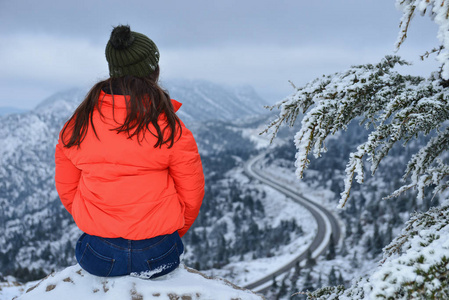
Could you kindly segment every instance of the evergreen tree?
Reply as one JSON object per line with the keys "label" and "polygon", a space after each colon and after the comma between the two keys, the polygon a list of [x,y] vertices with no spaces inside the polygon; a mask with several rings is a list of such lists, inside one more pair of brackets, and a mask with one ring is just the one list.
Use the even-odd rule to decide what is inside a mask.
{"label": "evergreen tree", "polygon": [[323,283],[322,282],[322,276],[320,271],[317,283],[317,287],[319,288],[322,287]]}
{"label": "evergreen tree", "polygon": [[393,234],[392,229],[393,231],[393,227],[390,221],[387,226],[387,227],[386,231],[384,235],[383,244],[386,245],[390,243],[391,242],[393,238]]}
{"label": "evergreen tree", "polygon": [[301,275],[301,270],[300,263],[298,262],[296,262],[291,278],[292,286],[295,286],[297,281]]}
{"label": "evergreen tree", "polygon": [[[346,129],[354,119],[369,130],[367,139],[358,146],[351,154],[345,170],[344,186],[338,206],[342,208],[346,205],[355,182],[363,185],[366,169],[375,175],[380,163],[394,151],[393,146],[402,144],[406,148],[413,140],[428,136],[424,143],[408,160],[403,176],[404,184],[387,197],[397,197],[412,189],[417,190],[417,196],[410,201],[409,211],[416,210],[417,206],[429,208],[428,199],[449,189],[449,33],[449,0],[396,0],[397,7],[403,12],[397,48],[405,41],[410,23],[415,13],[428,14],[438,26],[441,45],[421,57],[427,57],[435,52],[442,65],[426,79],[418,76],[403,75],[394,70],[394,66],[404,66],[410,64],[397,56],[387,56],[378,63],[354,66],[344,71],[318,78],[295,90],[293,94],[271,108],[280,108],[280,114],[266,129],[274,128],[272,139],[284,123],[292,127],[302,111],[301,127],[295,135],[297,176],[301,178],[311,161],[308,156],[320,157],[326,150],[325,143],[329,136]],[[388,270],[378,267],[377,276],[358,280],[345,294],[349,297],[373,289],[376,297],[395,300],[399,295],[406,299],[442,299],[449,294],[449,284],[446,279],[449,258],[432,249],[446,246],[449,238],[449,206],[440,206],[423,213],[413,214],[402,235],[394,239],[384,250],[384,259],[390,262]],[[375,225],[374,233],[365,246],[372,246],[377,253],[382,243],[377,225]],[[372,208],[372,214],[367,217],[373,220],[383,207],[376,204]],[[336,296],[335,291],[342,295],[343,290],[329,288],[329,292]],[[311,296],[320,294],[320,299],[326,298],[324,289]],[[381,278],[382,289],[376,286],[377,278]],[[363,234],[360,222],[356,235]],[[445,269],[445,275],[441,278],[440,271]],[[407,271],[402,268],[407,265]]]}
{"label": "evergreen tree", "polygon": [[345,229],[346,237],[350,237],[351,236],[353,232],[352,231],[352,223],[350,219],[351,218],[347,218],[347,221]]}
{"label": "evergreen tree", "polygon": [[361,144],[351,156],[346,168],[345,187],[339,204],[342,208],[348,200],[354,176],[359,184],[364,182],[364,157],[371,159],[371,172],[375,173],[380,163],[398,141],[408,142],[421,133],[436,135],[407,163],[406,175],[410,176],[412,182],[395,191],[392,195],[396,196],[412,187],[418,187],[418,198],[423,199],[424,187],[436,184],[435,192],[443,191],[447,186],[446,170],[447,166],[436,158],[447,151],[449,143],[449,132],[443,122],[449,118],[449,108],[446,102],[449,96],[443,80],[438,74],[426,81],[425,78],[402,75],[392,70],[395,65],[405,65],[409,63],[396,56],[388,56],[376,65],[367,65],[355,66],[346,71],[318,79],[297,90],[292,96],[277,105],[283,107],[281,115],[269,126],[277,129],[284,123],[293,124],[301,110],[306,111],[301,128],[296,136],[298,177],[302,178],[304,171],[309,163],[308,155],[312,153],[318,158],[324,150],[323,144],[329,135],[347,127],[352,120],[361,117],[366,127],[373,127],[367,141]]}
{"label": "evergreen tree", "polygon": [[288,290],[287,287],[286,280],[289,275],[290,274],[286,274],[283,279],[280,286],[279,291],[276,298],[277,300],[280,299],[286,295],[287,295]]}
{"label": "evergreen tree", "polygon": [[373,245],[373,241],[372,236],[366,236],[364,244],[365,251],[365,255],[367,256],[372,254]]}
{"label": "evergreen tree", "polygon": [[219,237],[218,239],[217,246],[216,246],[218,250],[216,259],[218,262],[219,263],[215,266],[218,268],[219,268],[223,265],[225,265],[229,263],[228,257],[229,253],[227,252],[226,245],[226,241],[222,233]]}
{"label": "evergreen tree", "polygon": [[192,230],[188,231],[190,239],[190,243],[188,244],[195,245],[196,245],[200,243],[201,242],[201,238],[198,235],[195,230]]}
{"label": "evergreen tree", "polygon": [[[353,215],[353,216],[357,214],[357,209],[356,202],[354,201],[350,201],[347,210],[348,214]],[[363,197],[362,195],[361,197]]]}
{"label": "evergreen tree", "polygon": [[310,250],[307,250],[306,257],[306,267],[310,269],[311,268],[316,265],[316,261],[312,256],[312,254]]}
{"label": "evergreen tree", "polygon": [[334,259],[336,255],[335,246],[334,237],[333,239],[333,235],[331,232],[330,238],[328,250],[326,255],[326,259],[329,260],[330,260]]}
{"label": "evergreen tree", "polygon": [[331,286],[337,285],[338,281],[337,282],[337,278],[334,267],[332,266],[331,270],[328,276],[328,285]]}
{"label": "evergreen tree", "polygon": [[65,245],[64,254],[66,258],[68,258],[74,255],[74,249],[70,241],[71,240],[67,240],[66,244]]}
{"label": "evergreen tree", "polygon": [[309,270],[305,278],[304,285],[303,283],[302,291],[310,291],[314,290],[313,278],[311,274],[311,272],[313,271]]}
{"label": "evergreen tree", "polygon": [[358,243],[360,239],[363,235],[364,234],[364,230],[360,220],[357,223],[357,230],[354,236],[354,242],[357,243]]}
{"label": "evergreen tree", "polygon": [[339,272],[339,275],[337,281],[337,285],[345,285],[345,283],[341,272]]}
{"label": "evergreen tree", "polygon": [[371,254],[372,252],[373,256],[376,256],[382,252],[383,245],[383,241],[381,236],[379,232],[379,228],[377,224],[377,222],[375,222],[374,225],[374,231],[373,235],[371,249]]}
{"label": "evergreen tree", "polygon": [[349,254],[348,253],[346,246],[346,242],[344,239],[342,242],[341,250],[340,248],[339,255],[342,255],[340,256],[344,257]]}
{"label": "evergreen tree", "polygon": [[277,286],[276,276],[273,276],[272,283],[272,287],[275,291],[277,289],[278,285]]}
{"label": "evergreen tree", "polygon": [[359,263],[357,257],[357,251],[354,251],[354,253],[350,263],[351,266],[355,269],[359,267]]}

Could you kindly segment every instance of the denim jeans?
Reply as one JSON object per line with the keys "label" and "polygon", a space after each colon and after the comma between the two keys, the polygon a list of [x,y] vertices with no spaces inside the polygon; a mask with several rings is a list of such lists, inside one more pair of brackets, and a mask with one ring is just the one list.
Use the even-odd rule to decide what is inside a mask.
{"label": "denim jeans", "polygon": [[104,238],[83,233],[76,244],[76,258],[81,267],[89,273],[94,275],[106,277],[129,275],[138,276],[144,278],[155,278],[166,274],[172,271],[178,267],[180,263],[180,255],[184,252],[184,247],[177,231],[172,234],[159,236],[150,239],[140,240],[129,240],[121,238]]}

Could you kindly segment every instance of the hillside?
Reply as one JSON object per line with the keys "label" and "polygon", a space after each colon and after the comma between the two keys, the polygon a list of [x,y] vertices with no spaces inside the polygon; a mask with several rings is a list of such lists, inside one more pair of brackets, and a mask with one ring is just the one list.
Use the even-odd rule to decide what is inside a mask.
{"label": "hillside", "polygon": [[[83,96],[83,90],[76,89],[56,94],[42,102],[33,112],[17,115],[10,115],[0,118],[0,161],[0,199],[1,203],[0,224],[3,230],[0,236],[0,269],[3,276],[12,275],[21,281],[36,280],[55,270],[74,264],[74,246],[80,232],[61,204],[54,188],[54,148],[60,128]],[[191,124],[191,128],[196,137],[202,158],[206,179],[206,196],[200,214],[191,231],[185,236],[186,252],[184,260],[187,264],[202,270],[221,267],[232,262],[275,256],[280,246],[302,237],[309,239],[314,230],[310,224],[303,228],[304,220],[287,212],[292,209],[288,205],[277,211],[272,209],[273,197],[282,200],[282,195],[276,194],[262,186],[242,180],[241,167],[246,159],[257,150],[257,146],[248,135],[242,134],[249,126],[266,123],[266,115],[237,123],[217,120]],[[241,116],[249,112],[233,110]],[[190,106],[186,105],[181,108],[181,112]],[[258,238],[263,233],[264,239]]]}
{"label": "hillside", "polygon": [[185,107],[178,114],[186,124],[212,120],[220,120],[229,121],[248,116],[266,113],[263,106],[267,104],[265,100],[258,95],[253,88],[249,86],[245,86],[237,88],[229,88],[203,80],[171,80],[162,82],[163,87],[169,91],[171,98],[175,99],[183,103]]}
{"label": "hillside", "polygon": [[[329,154],[317,160],[313,160],[302,183],[297,182],[294,175],[294,147],[290,139],[291,129],[280,131],[275,145],[268,147],[268,137],[258,135],[270,120],[268,115],[248,115],[235,121],[219,120],[192,122],[189,126],[193,131],[201,153],[206,177],[206,195],[199,217],[184,239],[186,246],[184,263],[211,275],[219,275],[239,285],[245,285],[278,265],[291,254],[301,250],[314,237],[314,225],[307,211],[291,203],[288,198],[257,182],[249,179],[243,172],[243,164],[251,156],[266,150],[266,156],[260,168],[296,187],[308,196],[330,208],[336,207],[338,196],[342,189],[344,166],[350,151],[366,136],[366,132],[357,126],[350,126],[344,140],[337,136],[328,143]],[[54,189],[53,151],[59,129],[83,96],[81,90],[74,90],[48,98],[32,112],[0,117],[0,208],[0,225],[3,229],[0,235],[0,269],[3,276],[12,275],[22,281],[35,280],[74,264],[74,244],[80,232],[62,206]],[[393,150],[391,159],[379,170],[377,178],[368,178],[364,185],[354,187],[349,205],[345,210],[334,210],[340,217],[344,231],[344,239],[315,262],[300,266],[275,280],[267,298],[290,299],[289,295],[304,290],[337,283],[348,285],[354,277],[370,271],[381,258],[381,250],[401,229],[411,210],[423,210],[438,203],[438,199],[426,199],[424,203],[417,203],[406,195],[390,201],[373,201],[392,191],[399,183],[395,181],[410,153],[398,148]],[[180,113],[189,107],[187,99]],[[302,299],[301,294],[291,299]]]}

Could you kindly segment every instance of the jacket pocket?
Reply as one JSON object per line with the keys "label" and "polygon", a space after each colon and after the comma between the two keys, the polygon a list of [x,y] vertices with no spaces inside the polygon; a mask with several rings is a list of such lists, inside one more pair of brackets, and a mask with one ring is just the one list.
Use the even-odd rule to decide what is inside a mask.
{"label": "jacket pocket", "polygon": [[106,277],[110,275],[112,271],[115,261],[114,259],[104,256],[95,251],[91,246],[87,243],[82,256],[79,262],[80,266],[85,270],[91,274],[98,276]]}

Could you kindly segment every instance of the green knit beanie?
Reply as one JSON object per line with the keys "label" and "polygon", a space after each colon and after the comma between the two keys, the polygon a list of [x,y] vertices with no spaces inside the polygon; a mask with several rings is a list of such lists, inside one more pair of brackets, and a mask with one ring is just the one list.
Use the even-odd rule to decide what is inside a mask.
{"label": "green knit beanie", "polygon": [[106,46],[105,53],[109,66],[109,73],[111,77],[120,77],[130,75],[138,77],[145,77],[151,74],[157,67],[159,59],[159,50],[153,41],[143,34],[131,31],[129,25],[120,25],[112,29],[111,37]]}

